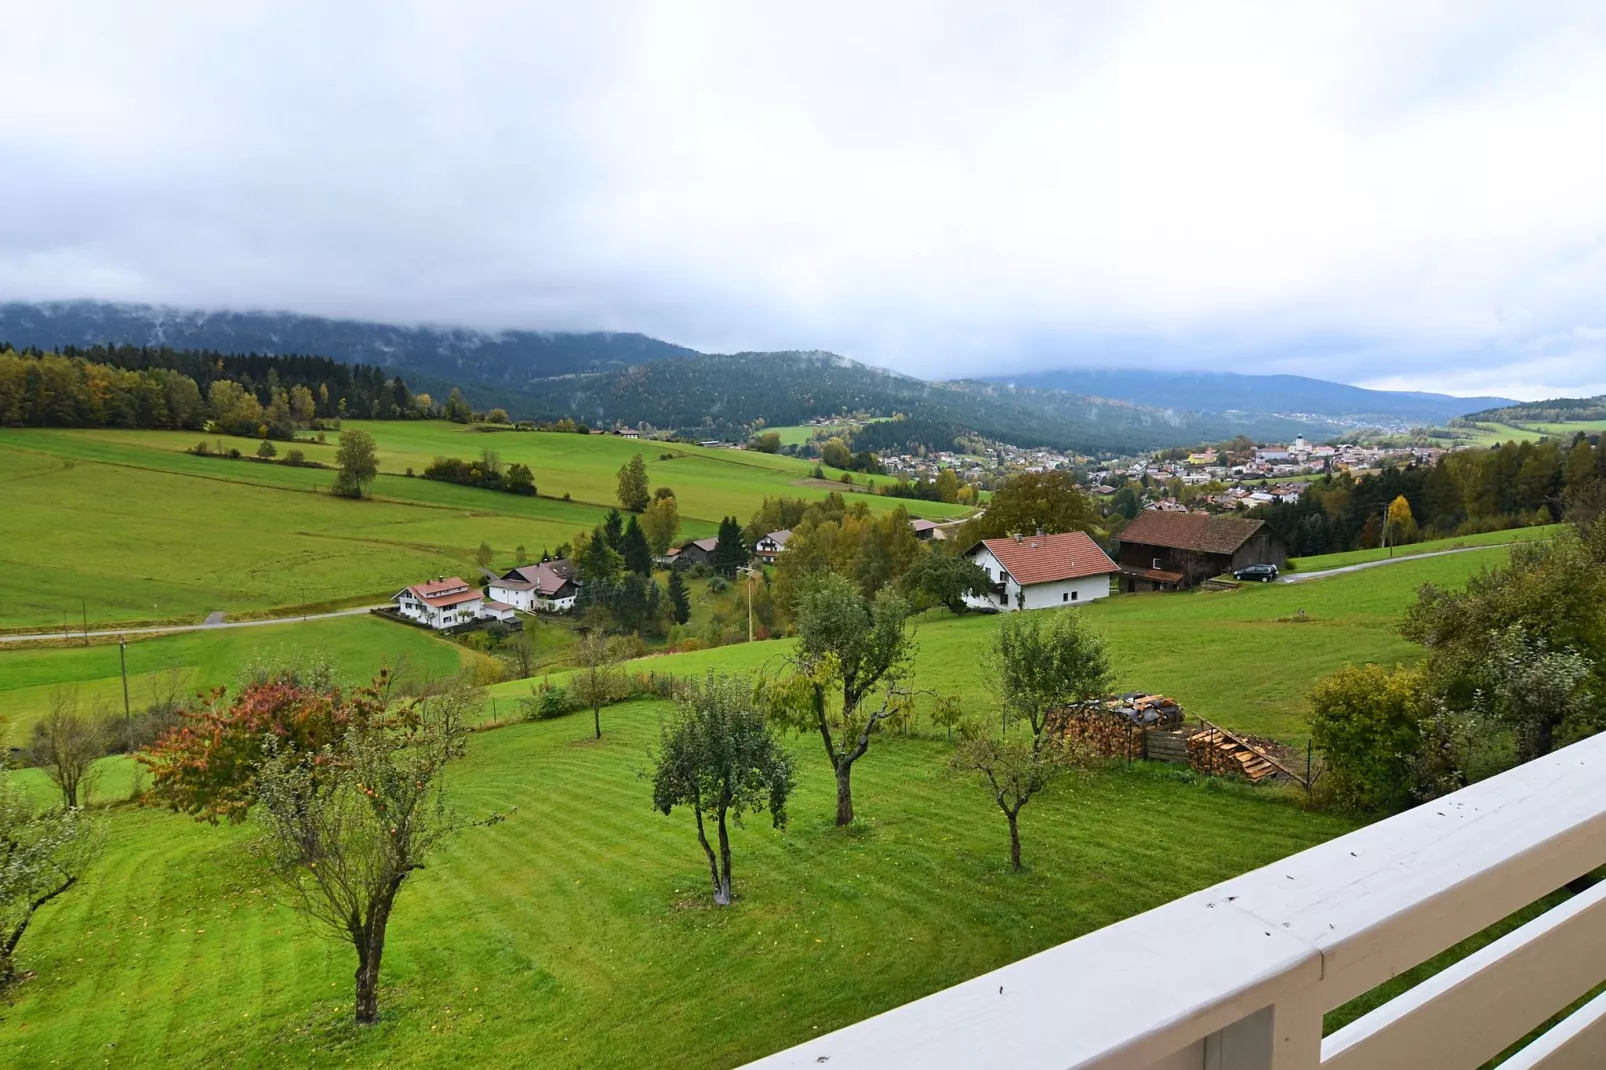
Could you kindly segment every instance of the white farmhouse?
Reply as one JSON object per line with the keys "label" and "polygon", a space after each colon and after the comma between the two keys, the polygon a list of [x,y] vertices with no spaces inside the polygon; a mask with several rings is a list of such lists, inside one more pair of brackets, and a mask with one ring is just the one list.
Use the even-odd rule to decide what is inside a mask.
{"label": "white farmhouse", "polygon": [[489,600],[459,577],[444,577],[431,582],[410,586],[397,593],[394,597],[398,613],[434,629],[442,630],[469,623],[482,618],[509,621],[516,619],[513,607],[499,601]]}
{"label": "white farmhouse", "polygon": [[574,607],[578,591],[574,578],[575,571],[570,561],[559,559],[515,568],[488,585],[487,590],[491,596],[524,611],[566,612]]}
{"label": "white farmhouse", "polygon": [[968,594],[966,603],[978,608],[990,606],[1007,611],[1050,608],[1086,602],[1109,596],[1112,578],[1119,568],[1085,532],[984,539],[965,554],[987,573],[990,583],[987,591]]}

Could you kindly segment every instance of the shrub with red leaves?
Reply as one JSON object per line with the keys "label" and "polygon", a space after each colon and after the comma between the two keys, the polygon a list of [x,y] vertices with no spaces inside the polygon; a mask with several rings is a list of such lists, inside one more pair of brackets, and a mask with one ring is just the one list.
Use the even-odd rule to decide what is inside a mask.
{"label": "shrub with red leaves", "polygon": [[343,692],[340,688],[319,689],[285,676],[249,684],[225,703],[226,689],[214,689],[200,708],[180,712],[181,723],[136,756],[153,772],[152,796],[174,808],[215,824],[221,817],[233,823],[243,822],[255,797],[255,771],[264,754],[266,737],[276,737],[281,747],[311,754],[339,741],[351,729],[377,724],[385,714],[384,673],[374,685]]}

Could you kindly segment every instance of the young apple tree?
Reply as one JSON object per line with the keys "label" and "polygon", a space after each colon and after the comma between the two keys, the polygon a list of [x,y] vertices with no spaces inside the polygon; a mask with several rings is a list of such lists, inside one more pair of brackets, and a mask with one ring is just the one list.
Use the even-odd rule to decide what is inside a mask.
{"label": "young apple tree", "polygon": [[[731,854],[727,818],[740,826],[743,814],[768,811],[775,828],[783,828],[787,822],[786,803],[794,784],[792,760],[755,706],[751,687],[742,681],[711,674],[702,685],[692,685],[676,717],[664,724],[653,779],[653,806],[668,816],[676,805],[690,807],[695,815],[698,839],[709,861],[715,904],[729,906],[732,896]],[[719,848],[717,856],[706,833],[705,816],[715,823]]]}

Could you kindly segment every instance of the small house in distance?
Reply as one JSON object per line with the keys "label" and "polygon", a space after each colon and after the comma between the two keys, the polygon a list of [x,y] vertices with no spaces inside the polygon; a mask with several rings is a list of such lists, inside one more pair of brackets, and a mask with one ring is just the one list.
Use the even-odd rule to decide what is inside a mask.
{"label": "small house in distance", "polygon": [[765,564],[774,564],[778,556],[783,552],[792,533],[788,528],[777,531],[771,532],[758,539],[755,545],[754,556]]}
{"label": "small house in distance", "polygon": [[1165,512],[1148,510],[1140,513],[1120,534],[1118,555],[1122,591],[1133,592],[1190,588],[1204,579],[1255,564],[1286,565],[1287,549],[1285,541],[1263,521],[1195,512]]}
{"label": "small house in distance", "polygon": [[574,578],[574,568],[568,560],[559,559],[514,568],[487,586],[487,591],[490,596],[525,611],[565,612],[573,608],[578,591]]}
{"label": "small house in distance", "polygon": [[712,565],[713,555],[718,543],[717,536],[686,542],[675,556],[675,564],[684,562],[690,565]]}
{"label": "small house in distance", "polygon": [[965,601],[976,608],[990,607],[1006,611],[1049,608],[1085,602],[1109,596],[1111,576],[1119,570],[1106,553],[1084,531],[1058,534],[1022,536],[983,540],[966,552],[966,556],[983,568],[991,581],[986,592],[973,592]]}
{"label": "small house in distance", "polygon": [[445,630],[473,623],[482,619],[508,621],[516,621],[514,607],[497,600],[487,600],[482,593],[458,577],[443,577],[431,582],[410,586],[394,595],[397,613],[436,630]]}
{"label": "small house in distance", "polygon": [[917,518],[910,521],[911,528],[917,538],[923,541],[935,539],[941,539],[945,537],[939,525],[933,521],[921,518]]}

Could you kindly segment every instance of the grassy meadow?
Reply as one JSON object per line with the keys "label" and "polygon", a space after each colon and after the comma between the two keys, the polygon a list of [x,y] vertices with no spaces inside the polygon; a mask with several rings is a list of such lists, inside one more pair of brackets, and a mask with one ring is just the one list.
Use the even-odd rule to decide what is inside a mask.
{"label": "grassy meadow", "polygon": [[[1107,636],[1119,688],[1172,694],[1189,712],[1232,729],[1302,746],[1308,737],[1306,693],[1315,679],[1352,662],[1407,663],[1420,658],[1421,650],[1396,632],[1403,611],[1423,582],[1457,587],[1475,572],[1503,560],[1506,550],[1496,545],[1476,552],[1421,559],[1298,585],[1252,584],[1231,592],[1184,592],[1118,596],[1073,609]],[[970,708],[993,709],[982,661],[999,617],[973,614],[957,617],[937,609],[919,620],[915,676],[919,688],[960,696]],[[630,664],[631,671],[700,676],[710,670],[754,672],[767,667],[777,669],[792,644],[787,639],[674,654],[651,655]],[[529,681],[513,681],[492,687],[499,701],[510,702],[529,693]],[[557,683],[567,675],[559,669],[549,677]]]}
{"label": "grassy meadow", "polygon": [[836,1028],[1347,831],[1345,820],[1299,810],[1277,793],[1199,782],[1166,768],[1096,774],[1065,783],[1022,815],[1026,872],[1008,873],[1006,825],[984,793],[944,773],[945,744],[929,740],[879,739],[855,772],[859,827],[832,829],[833,781],[813,739],[793,739],[800,776],[789,829],[780,834],[758,819],[733,832],[737,904],[723,912],[709,905],[707,873],[689,814],[655,815],[643,780],[662,705],[632,702],[605,711],[603,741],[591,741],[589,717],[579,716],[480,733],[453,772],[454,803],[469,815],[508,812],[505,823],[468,832],[404,888],[389,932],[378,1027],[360,1032],[349,1025],[353,952],[318,936],[274,898],[242,849],[250,828],[215,828],[157,810],[125,806],[108,810],[109,852],[81,886],[43,910],[20,952],[33,977],[2,1012],[0,1063],[18,1068],[93,1063],[115,1067],[360,1066],[725,1067]]}
{"label": "grassy meadow", "polygon": [[[131,705],[137,709],[148,705],[176,673],[184,696],[236,681],[242,667],[259,658],[282,662],[310,656],[328,658],[346,683],[368,682],[383,665],[420,679],[454,674],[474,653],[419,630],[367,616],[257,627],[130,637],[126,651]],[[100,708],[121,716],[123,697],[118,643],[96,639],[90,646],[61,642],[0,649],[0,744],[22,745],[35,721],[48,712],[53,694],[59,691],[72,692],[84,710]]]}
{"label": "grassy meadow", "polygon": [[1286,571],[1306,573],[1316,572],[1374,561],[1476,547],[1496,546],[1515,542],[1541,540],[1553,537],[1561,531],[1564,525],[1543,525],[1418,542],[1392,548],[1373,548],[1289,559]]}
{"label": "grassy meadow", "polygon": [[[8,500],[0,524],[0,631],[48,630],[88,618],[91,627],[141,622],[195,622],[216,609],[236,617],[358,605],[384,600],[401,587],[439,573],[474,575],[473,553],[482,540],[493,546],[496,567],[510,567],[521,544],[533,558],[599,522],[613,503],[617,469],[637,451],[647,457],[650,480],[676,489],[685,537],[711,536],[723,514],[748,518],[763,495],[823,496],[826,490],[805,484],[812,467],[792,458],[556,433],[486,433],[444,422],[363,424],[377,439],[381,470],[370,501],[352,502],[325,494],[334,474],[325,470],[191,456],[183,452],[207,436],[174,432],[95,430],[0,430],[0,492]],[[543,497],[530,498],[406,477],[440,455],[476,457],[483,448],[497,449],[505,463],[530,463]],[[326,444],[298,444],[310,460],[333,462],[336,435]],[[949,516],[963,510],[938,503],[906,503],[922,516]],[[898,505],[891,499],[865,497],[877,511]],[[251,450],[251,440],[222,439],[223,445]]]}
{"label": "grassy meadow", "polygon": [[[734,832],[736,905],[716,910],[689,814],[656,815],[644,777],[666,703],[627,702],[603,710],[604,739],[592,741],[589,714],[480,731],[451,773],[454,804],[468,816],[507,813],[504,823],[469,830],[404,888],[389,934],[378,1027],[358,1031],[350,1023],[353,952],[320,936],[276,899],[244,848],[251,828],[217,827],[125,802],[103,807],[108,853],[80,886],[42,910],[18,954],[33,976],[0,1013],[0,1064],[24,1068],[95,1063],[111,1066],[492,1066],[597,1067],[734,1065],[889,1008],[1348,831],[1349,819],[1300,809],[1293,789],[1202,782],[1185,770],[1141,764],[1067,779],[1022,814],[1025,872],[1008,872],[1006,825],[986,793],[944,771],[949,745],[929,730],[879,736],[855,770],[856,827],[832,828],[834,782],[813,736],[789,737],[800,779],[785,832],[757,818]],[[1297,744],[1305,737],[1305,693],[1314,677],[1352,661],[1407,662],[1420,654],[1394,632],[1401,611],[1421,582],[1457,585],[1507,552],[1492,548],[1290,585],[1257,585],[1230,592],[1122,596],[1076,608],[1109,638],[1120,686],[1173,693],[1193,714]],[[414,630],[364,616],[318,622],[168,636],[130,643],[130,669],[141,682],[181,663],[201,682],[226,682],[253,655],[290,646],[327,651],[350,679],[404,655],[417,672],[450,671],[461,649]],[[992,715],[982,658],[999,618],[932,611],[918,622],[917,685],[959,695],[977,713]],[[17,711],[66,682],[89,694],[116,687],[116,646],[0,649],[0,702]],[[689,673],[753,670],[786,654],[787,639],[641,659],[631,669]],[[108,759],[97,799],[124,800],[139,786],[132,761]],[[503,720],[530,685],[524,680],[492,687]],[[44,803],[52,790],[36,769],[15,773]]]}

